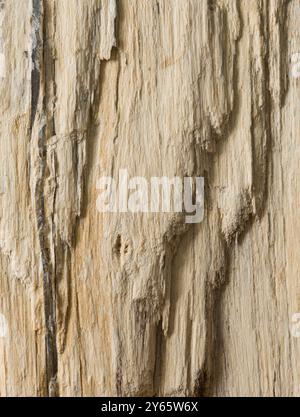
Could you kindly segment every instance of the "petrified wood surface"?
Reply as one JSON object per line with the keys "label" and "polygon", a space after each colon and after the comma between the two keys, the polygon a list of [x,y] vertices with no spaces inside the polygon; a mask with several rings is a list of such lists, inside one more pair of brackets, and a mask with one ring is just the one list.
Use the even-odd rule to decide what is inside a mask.
{"label": "petrified wood surface", "polygon": [[[190,395],[300,395],[300,339],[290,333],[293,314],[300,312],[299,262],[300,150],[300,78],[292,68],[294,55],[300,52],[300,0],[1,0],[0,5],[0,230],[0,396]],[[205,211],[203,223],[187,226],[181,216],[170,214],[99,213],[96,208],[97,180],[104,175],[116,175],[124,167],[131,176],[203,176],[205,180]]]}

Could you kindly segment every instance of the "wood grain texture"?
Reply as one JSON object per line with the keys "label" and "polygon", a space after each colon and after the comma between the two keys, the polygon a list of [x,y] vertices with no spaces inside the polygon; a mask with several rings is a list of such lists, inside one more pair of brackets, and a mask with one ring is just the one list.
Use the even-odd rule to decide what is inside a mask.
{"label": "wood grain texture", "polygon": [[[292,315],[300,311],[299,264],[298,260],[300,225],[299,217],[300,79],[292,75],[291,57],[300,51],[300,0],[2,0],[0,4],[0,99],[0,323],[0,396],[198,395],[219,396],[300,396],[300,338],[292,337],[290,330]],[[205,178],[205,215],[201,224],[187,225],[181,213],[101,213],[97,212],[98,178],[109,175],[117,179],[120,169],[127,169],[130,177],[201,176]]]}

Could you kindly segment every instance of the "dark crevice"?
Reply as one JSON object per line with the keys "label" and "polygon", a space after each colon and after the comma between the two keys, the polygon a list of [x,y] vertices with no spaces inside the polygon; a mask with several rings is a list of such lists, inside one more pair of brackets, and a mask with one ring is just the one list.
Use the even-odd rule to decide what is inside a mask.
{"label": "dark crevice", "polygon": [[47,4],[44,9],[41,0],[33,0],[33,14],[32,18],[33,32],[32,42],[33,46],[32,51],[32,76],[31,119],[31,134],[37,112],[41,85],[43,83],[45,91],[41,107],[40,125],[38,135],[39,165],[38,176],[35,189],[35,195],[38,235],[41,253],[41,257],[43,276],[44,313],[45,327],[45,346],[46,380],[46,394],[49,396],[57,396],[57,373],[58,365],[56,339],[56,305],[55,272],[51,261],[50,246],[48,239],[49,226],[45,210],[45,195],[44,190],[47,173],[47,148],[46,141],[48,133],[48,125],[53,127],[53,123],[47,119],[47,112],[46,114],[48,96],[47,85],[53,79],[49,80],[49,73],[53,77],[52,65],[48,65],[50,57],[49,45],[45,41],[48,37],[46,22],[47,20]]}
{"label": "dark crevice", "polygon": [[42,22],[42,9],[41,0],[32,0],[32,33],[31,37],[32,45],[31,62],[32,66],[31,75],[31,109],[30,126],[30,130],[32,130],[37,110],[40,88],[40,66],[42,46],[41,28]]}

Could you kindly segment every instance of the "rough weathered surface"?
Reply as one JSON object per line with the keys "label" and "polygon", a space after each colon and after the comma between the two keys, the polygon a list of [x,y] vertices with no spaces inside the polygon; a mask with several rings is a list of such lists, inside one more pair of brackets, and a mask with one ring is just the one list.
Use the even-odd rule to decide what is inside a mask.
{"label": "rough weathered surface", "polygon": [[[298,0],[4,0],[0,4],[0,244],[0,395],[88,396],[93,395],[300,395],[300,339],[292,337],[290,330],[292,314],[300,312],[299,263],[299,174],[300,124],[299,120],[300,78],[291,75],[292,56],[300,51],[300,5]],[[147,214],[99,213],[96,208],[98,179],[106,174],[118,178],[119,169],[127,168],[130,177],[201,176],[205,177],[205,213],[203,223],[186,226],[183,215],[168,213]]]}

